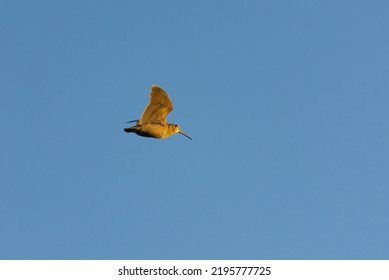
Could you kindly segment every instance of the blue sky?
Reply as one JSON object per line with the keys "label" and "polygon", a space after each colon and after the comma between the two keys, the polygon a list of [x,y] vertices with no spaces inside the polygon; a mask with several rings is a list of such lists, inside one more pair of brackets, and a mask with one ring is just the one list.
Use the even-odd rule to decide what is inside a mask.
{"label": "blue sky", "polygon": [[[388,130],[389,112],[389,5],[387,1],[336,1],[0,1],[0,116],[1,134],[0,157],[0,259],[389,259],[389,134]],[[175,109],[168,117],[169,122],[178,123],[193,141],[178,134],[163,140],[145,138],[122,132],[126,121],[139,118],[148,101],[151,84],[159,84],[170,95]]]}

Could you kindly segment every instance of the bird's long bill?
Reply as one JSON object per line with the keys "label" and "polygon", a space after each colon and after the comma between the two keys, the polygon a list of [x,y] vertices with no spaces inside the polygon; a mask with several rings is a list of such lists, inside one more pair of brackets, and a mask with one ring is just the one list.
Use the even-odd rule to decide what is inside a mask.
{"label": "bird's long bill", "polygon": [[181,131],[179,131],[179,133],[185,136],[191,140],[192,140],[192,138],[183,132]]}

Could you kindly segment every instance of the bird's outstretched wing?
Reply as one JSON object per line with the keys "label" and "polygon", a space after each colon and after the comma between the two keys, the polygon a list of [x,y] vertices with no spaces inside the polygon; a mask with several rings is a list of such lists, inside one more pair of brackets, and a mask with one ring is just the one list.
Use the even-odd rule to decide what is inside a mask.
{"label": "bird's outstretched wing", "polygon": [[155,124],[166,125],[166,118],[169,112],[173,111],[173,106],[169,98],[169,97],[163,89],[156,85],[152,85],[150,95],[150,102],[145,109],[138,124]]}

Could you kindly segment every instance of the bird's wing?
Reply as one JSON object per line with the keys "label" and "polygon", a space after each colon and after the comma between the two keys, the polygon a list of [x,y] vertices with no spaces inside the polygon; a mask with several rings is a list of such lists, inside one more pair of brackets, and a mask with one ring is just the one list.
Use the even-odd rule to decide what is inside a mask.
{"label": "bird's wing", "polygon": [[173,106],[167,94],[163,89],[156,85],[152,85],[150,95],[150,102],[145,109],[142,115],[140,120],[140,124],[157,124],[166,125],[166,118],[169,112],[173,111]]}

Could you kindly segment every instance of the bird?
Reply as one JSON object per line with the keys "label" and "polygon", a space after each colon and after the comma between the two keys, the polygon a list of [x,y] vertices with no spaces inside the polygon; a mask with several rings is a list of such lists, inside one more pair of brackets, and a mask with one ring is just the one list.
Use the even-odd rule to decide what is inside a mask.
{"label": "bird", "polygon": [[166,122],[166,118],[169,113],[173,110],[173,106],[171,101],[168,95],[162,88],[157,85],[152,85],[150,93],[150,99],[149,103],[144,110],[142,115],[139,120],[133,120],[126,123],[136,122],[136,125],[128,128],[124,128],[124,131],[128,133],[135,133],[140,136],[146,137],[150,137],[159,139],[166,138],[174,134],[179,133],[183,135],[192,140],[192,138],[182,131],[177,124],[170,124]]}

